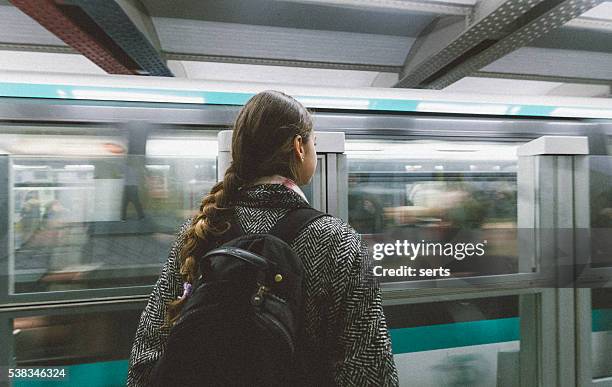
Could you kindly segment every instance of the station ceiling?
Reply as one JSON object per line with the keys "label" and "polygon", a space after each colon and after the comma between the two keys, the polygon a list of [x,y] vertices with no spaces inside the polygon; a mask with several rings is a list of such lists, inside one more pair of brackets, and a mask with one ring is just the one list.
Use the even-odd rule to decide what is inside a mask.
{"label": "station ceiling", "polygon": [[454,92],[609,97],[612,80],[612,1],[592,0],[175,0],[57,0],[0,0],[0,69],[95,74],[111,73],[172,76],[199,79],[355,87],[394,87],[440,89]]}

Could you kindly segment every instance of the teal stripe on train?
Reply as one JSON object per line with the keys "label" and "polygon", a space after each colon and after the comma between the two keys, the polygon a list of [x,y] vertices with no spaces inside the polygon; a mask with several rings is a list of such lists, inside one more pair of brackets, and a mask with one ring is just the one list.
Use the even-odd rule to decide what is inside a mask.
{"label": "teal stripe on train", "polygon": [[68,376],[64,379],[54,380],[47,380],[43,379],[35,380],[25,380],[13,379],[13,387],[80,387],[84,386],[91,387],[114,387],[125,386],[127,378],[128,360],[118,360],[114,361],[93,363],[66,366]]}
{"label": "teal stripe on train", "polygon": [[[552,116],[562,117],[566,116],[577,117],[612,118],[612,109],[583,107],[531,105],[497,103],[421,100],[378,98],[319,96],[304,96],[297,95],[296,98],[302,101],[309,108],[329,108],[358,110],[449,113],[535,116],[545,117]],[[254,93],[203,91],[195,90],[141,88],[104,87],[45,84],[16,83],[0,82],[0,97],[13,97],[32,98],[119,101],[226,105],[243,105]]]}
{"label": "teal stripe on train", "polygon": [[593,332],[612,331],[612,309],[597,309],[592,312],[592,328]]}
{"label": "teal stripe on train", "polygon": [[518,317],[490,320],[483,320],[407,328],[391,329],[390,334],[394,354],[408,353],[440,349],[478,345],[519,340],[520,323]]}
{"label": "teal stripe on train", "polygon": [[[415,352],[486,344],[520,340],[520,322],[519,317],[511,318],[473,321],[406,328],[390,329],[394,354]],[[612,309],[597,309],[592,312],[592,332],[612,331]]]}
{"label": "teal stripe on train", "polygon": [[173,103],[208,104],[243,105],[253,94],[247,93],[205,92],[204,91],[143,88],[123,88],[42,84],[0,83],[0,96],[9,97],[90,100],[116,101],[152,102]]}
{"label": "teal stripe on train", "polygon": [[[390,333],[393,345],[394,354],[418,352],[431,350],[478,345],[519,340],[520,320],[516,318],[474,321],[448,324],[441,324],[422,327],[391,329]],[[57,381],[31,380],[32,381],[14,380],[13,386],[18,387],[78,387],[82,386],[95,387],[104,387],[125,386],[128,364],[127,360],[113,361],[67,366],[68,376],[67,380]],[[592,328],[594,332],[612,331],[612,309],[599,309],[593,311],[593,317]]]}

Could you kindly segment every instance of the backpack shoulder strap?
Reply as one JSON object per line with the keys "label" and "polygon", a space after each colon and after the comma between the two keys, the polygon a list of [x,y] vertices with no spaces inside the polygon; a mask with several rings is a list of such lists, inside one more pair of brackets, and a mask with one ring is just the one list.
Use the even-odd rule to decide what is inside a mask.
{"label": "backpack shoulder strap", "polygon": [[290,245],[302,229],[317,219],[324,216],[330,216],[311,207],[306,207],[304,208],[299,208],[291,210],[276,223],[270,231],[269,234],[273,235],[284,241],[286,243]]}
{"label": "backpack shoulder strap", "polygon": [[237,238],[245,234],[241,226],[237,215],[234,210],[230,222],[230,227],[228,231],[223,235],[226,240],[229,240]]}

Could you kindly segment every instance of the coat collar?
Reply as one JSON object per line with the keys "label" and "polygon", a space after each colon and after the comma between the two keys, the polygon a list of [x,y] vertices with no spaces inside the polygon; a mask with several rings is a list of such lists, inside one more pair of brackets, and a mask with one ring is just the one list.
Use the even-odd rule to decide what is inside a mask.
{"label": "coat collar", "polygon": [[273,175],[271,176],[263,177],[257,180],[252,184],[253,186],[257,185],[266,184],[281,184],[286,187],[292,190],[298,194],[308,203],[308,201],[305,195],[299,186],[292,180],[288,178],[284,177],[280,175]]}
{"label": "coat collar", "polygon": [[240,191],[239,196],[235,204],[236,206],[251,207],[280,208],[290,209],[294,208],[311,207],[308,203],[296,190],[289,188],[282,184],[273,184],[268,183],[264,184],[259,184],[249,187],[244,188]]}

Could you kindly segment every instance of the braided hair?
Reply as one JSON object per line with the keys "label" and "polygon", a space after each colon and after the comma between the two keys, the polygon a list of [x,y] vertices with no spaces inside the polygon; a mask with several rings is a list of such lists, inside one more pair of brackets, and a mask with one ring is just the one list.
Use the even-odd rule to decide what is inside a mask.
{"label": "braided hair", "polygon": [[[281,92],[268,90],[258,93],[249,100],[240,111],[233,126],[232,145],[232,163],[226,171],[223,180],[214,185],[209,194],[204,197],[198,211],[184,235],[183,245],[179,257],[180,273],[186,283],[193,284],[199,275],[197,259],[221,240],[222,235],[229,229],[234,205],[242,188],[262,177],[274,175],[281,175],[298,182],[298,161],[293,149],[293,141],[299,134],[305,143],[310,139],[313,126],[311,116],[304,106],[291,97]],[[177,300],[170,302],[167,307],[167,324],[171,326],[176,320],[187,298],[182,297]]]}

